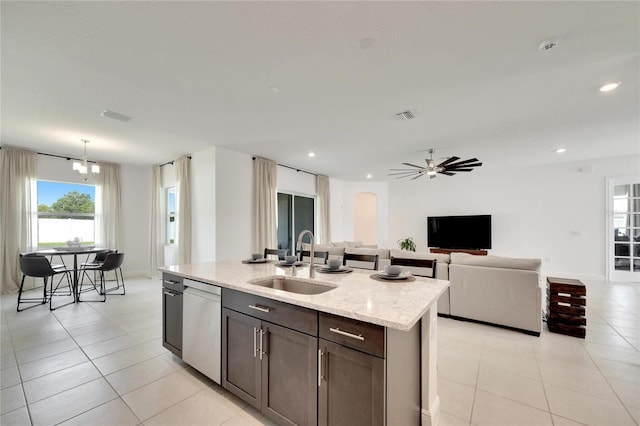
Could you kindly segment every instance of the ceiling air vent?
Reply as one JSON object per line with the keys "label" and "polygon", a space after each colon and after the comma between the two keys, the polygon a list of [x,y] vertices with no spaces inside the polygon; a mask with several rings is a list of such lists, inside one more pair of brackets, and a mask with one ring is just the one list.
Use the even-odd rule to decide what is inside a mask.
{"label": "ceiling air vent", "polygon": [[124,122],[129,122],[131,119],[131,117],[109,110],[103,110],[100,115],[104,117],[113,119]]}
{"label": "ceiling air vent", "polygon": [[416,117],[416,116],[415,112],[411,110],[409,110],[395,114],[396,118],[400,121],[403,121],[412,119]]}

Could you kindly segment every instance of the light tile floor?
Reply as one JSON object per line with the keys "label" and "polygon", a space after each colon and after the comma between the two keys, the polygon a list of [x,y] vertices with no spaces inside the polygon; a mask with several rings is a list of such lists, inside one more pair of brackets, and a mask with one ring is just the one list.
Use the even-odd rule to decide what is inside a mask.
{"label": "light tile floor", "polygon": [[[84,303],[63,307],[53,312],[43,305],[16,314],[14,294],[0,297],[1,316],[0,331],[0,425],[247,425],[272,424],[264,416],[164,350],[161,345],[161,285],[159,280],[128,279],[126,296],[111,296],[106,303]],[[579,339],[544,331],[539,338],[490,326],[439,318],[438,383],[441,402],[440,425],[639,425],[640,418],[640,285],[588,282],[587,339]]]}

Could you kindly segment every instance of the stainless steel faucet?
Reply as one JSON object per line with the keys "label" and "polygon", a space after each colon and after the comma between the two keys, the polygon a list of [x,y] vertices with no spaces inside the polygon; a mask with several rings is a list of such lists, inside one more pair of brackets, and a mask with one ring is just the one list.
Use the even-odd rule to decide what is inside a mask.
{"label": "stainless steel faucet", "polygon": [[302,252],[302,240],[305,234],[308,234],[310,237],[311,250],[310,251],[310,266],[309,264],[310,271],[309,278],[315,278],[314,259],[314,252],[315,246],[313,233],[309,230],[304,230],[299,234],[297,242],[296,247],[297,248],[299,247]]}

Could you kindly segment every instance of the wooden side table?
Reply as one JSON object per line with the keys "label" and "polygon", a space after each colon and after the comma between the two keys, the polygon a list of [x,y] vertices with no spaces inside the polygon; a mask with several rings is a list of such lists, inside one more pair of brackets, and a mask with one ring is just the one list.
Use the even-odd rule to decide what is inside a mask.
{"label": "wooden side table", "polygon": [[547,277],[547,323],[549,331],[568,335],[576,337],[585,338],[586,334],[586,318],[585,314],[586,298],[586,287],[581,281],[574,279]]}

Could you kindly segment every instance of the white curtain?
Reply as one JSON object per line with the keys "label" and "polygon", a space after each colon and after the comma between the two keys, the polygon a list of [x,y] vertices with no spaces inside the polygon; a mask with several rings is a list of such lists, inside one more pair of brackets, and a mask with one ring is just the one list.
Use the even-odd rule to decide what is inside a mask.
{"label": "white curtain", "polygon": [[253,165],[253,240],[253,252],[258,253],[262,252],[266,248],[277,248],[277,217],[276,213],[277,207],[277,165],[275,162],[261,158],[255,158]]}
{"label": "white curtain", "polygon": [[187,264],[191,262],[191,231],[192,225],[190,187],[190,159],[186,156],[179,159],[175,160],[174,164],[176,169],[176,234],[177,248],[176,260],[177,264]]}
{"label": "white curtain", "polygon": [[96,246],[113,249],[120,249],[122,241],[121,236],[121,200],[120,169],[120,165],[104,164],[100,164],[100,172],[96,177],[95,231],[96,233]]}
{"label": "white curtain", "polygon": [[330,233],[330,188],[329,177],[322,175],[316,175],[316,182],[317,206],[317,230],[316,241],[320,244],[324,244],[329,243],[331,238]]}
{"label": "white curtain", "polygon": [[19,265],[19,252],[32,251],[37,248],[37,236],[36,232],[37,218],[37,204],[35,187],[37,176],[37,153],[7,146],[3,146],[0,152],[0,293],[9,293],[18,291],[21,276]]}
{"label": "white curtain", "polygon": [[160,166],[153,166],[152,170],[151,205],[150,234],[151,238],[150,245],[149,268],[148,275],[149,279],[158,273],[157,268],[164,265],[163,252],[163,230],[162,226],[163,222],[162,197],[162,188],[161,171]]}

